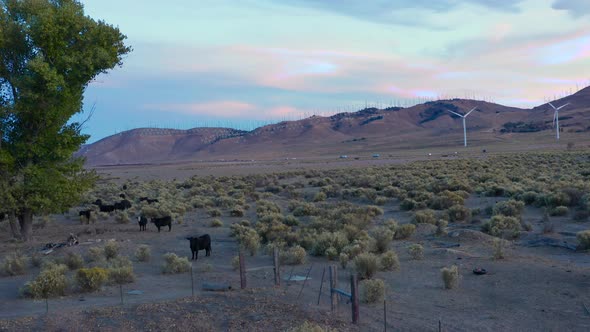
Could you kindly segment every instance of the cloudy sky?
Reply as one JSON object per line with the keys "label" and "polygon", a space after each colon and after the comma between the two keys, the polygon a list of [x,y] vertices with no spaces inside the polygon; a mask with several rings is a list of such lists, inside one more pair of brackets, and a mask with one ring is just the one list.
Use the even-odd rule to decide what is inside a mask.
{"label": "cloudy sky", "polygon": [[83,0],[87,15],[119,27],[135,50],[124,59],[124,66],[101,76],[89,86],[85,96],[86,117],[92,107],[95,111],[83,130],[91,136],[90,142],[121,131],[139,127],[169,127],[183,129],[201,126],[229,126],[247,129],[273,121],[297,119],[314,114],[323,115],[362,108],[366,104],[384,107],[391,105],[408,106],[424,100],[451,97],[483,99],[511,106],[531,107],[590,84],[590,0],[204,0]]}

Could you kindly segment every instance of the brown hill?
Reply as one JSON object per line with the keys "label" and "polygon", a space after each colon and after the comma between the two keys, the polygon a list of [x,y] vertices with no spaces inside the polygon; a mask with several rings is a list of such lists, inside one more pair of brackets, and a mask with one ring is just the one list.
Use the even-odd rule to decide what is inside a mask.
{"label": "brown hill", "polygon": [[[460,117],[447,111],[464,114],[473,108],[478,108],[466,118],[470,140],[475,144],[487,144],[509,140],[515,135],[527,134],[552,129],[553,109],[547,104],[530,109],[523,109],[475,100],[454,99],[429,102],[406,108],[389,108],[385,109],[369,108],[350,113],[341,113],[327,117],[315,116],[297,121],[287,121],[261,127],[249,132],[223,128],[198,128],[187,130],[155,129],[135,129],[105,138],[95,143],[83,147],[78,154],[87,157],[87,165],[131,164],[216,159],[249,159],[298,157],[366,153],[423,147],[449,147],[460,146],[462,142],[462,122]],[[590,131],[590,87],[556,101],[554,105],[571,104],[560,111],[560,125],[563,131],[572,132]]]}

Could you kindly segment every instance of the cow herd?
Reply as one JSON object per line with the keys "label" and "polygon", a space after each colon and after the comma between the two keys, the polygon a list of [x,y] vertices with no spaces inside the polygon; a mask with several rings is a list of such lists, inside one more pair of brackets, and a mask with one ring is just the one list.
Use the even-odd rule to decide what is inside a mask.
{"label": "cow herd", "polygon": [[[206,256],[210,256],[211,252],[211,237],[207,234],[203,235],[198,237],[191,236],[186,238],[190,243],[190,247],[192,254],[192,260],[197,260],[199,250],[206,250]],[[122,200],[113,204],[104,204],[101,199],[97,199],[93,204],[97,206],[101,212],[112,212],[116,210],[125,210],[131,208],[131,202],[127,200],[125,194],[120,194],[119,196]],[[153,217],[148,220],[155,225],[159,233],[162,227],[168,227],[169,232],[171,232],[172,224],[172,216],[164,216],[162,217]],[[147,231],[148,218],[143,215],[136,217],[141,231]],[[84,217],[90,220],[91,215],[94,211],[93,209],[79,210],[79,216]],[[151,199],[147,197],[140,197],[140,202],[146,201],[149,204],[160,202],[157,199]]]}

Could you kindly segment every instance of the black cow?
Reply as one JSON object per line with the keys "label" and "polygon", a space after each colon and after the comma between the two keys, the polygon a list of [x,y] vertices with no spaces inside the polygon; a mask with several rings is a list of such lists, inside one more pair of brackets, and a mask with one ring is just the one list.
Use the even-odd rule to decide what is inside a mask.
{"label": "black cow", "polygon": [[80,217],[85,216],[89,222],[90,219],[92,210],[88,209],[89,210],[83,210],[79,211],[79,215]]}
{"label": "black cow", "polygon": [[125,199],[126,199],[126,195],[123,193],[122,192],[119,196],[120,198]]}
{"label": "black cow", "polygon": [[113,205],[101,205],[103,204],[99,205],[99,208],[101,212],[113,212],[115,210],[115,206]]}
{"label": "black cow", "polygon": [[197,260],[198,258],[198,251],[204,249],[206,252],[206,256],[210,256],[211,252],[211,240],[210,235],[206,234],[199,237],[187,237],[186,239],[190,241],[190,246],[192,254],[192,256],[191,260]]}
{"label": "black cow", "polygon": [[155,224],[158,229],[158,232],[160,232],[160,228],[166,226],[170,227],[169,228],[169,231],[171,231],[171,228],[172,220],[171,216],[164,216],[166,217],[156,218],[151,218],[151,222]]}
{"label": "black cow", "polygon": [[97,199],[96,201],[91,204],[93,204],[98,206],[102,205],[102,201],[101,199]]}
{"label": "black cow", "polygon": [[147,199],[147,203],[150,204],[157,202],[159,202],[159,200],[157,199]]}
{"label": "black cow", "polygon": [[140,231],[145,231],[148,220],[146,217],[142,216],[138,216],[138,222],[140,227]]}
{"label": "black cow", "polygon": [[131,202],[127,200],[121,200],[123,201],[114,203],[114,209],[119,210],[124,210],[130,208],[131,208]]}
{"label": "black cow", "polygon": [[146,201],[150,198],[146,197],[140,197],[139,201],[142,202],[142,201]]}

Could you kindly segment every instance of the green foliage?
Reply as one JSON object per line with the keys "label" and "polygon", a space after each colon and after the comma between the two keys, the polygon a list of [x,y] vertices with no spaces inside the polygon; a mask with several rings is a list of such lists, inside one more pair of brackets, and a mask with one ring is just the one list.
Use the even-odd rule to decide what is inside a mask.
{"label": "green foliage", "polygon": [[460,221],[465,222],[469,222],[471,219],[472,214],[470,209],[464,206],[460,205],[452,205],[447,211],[447,213],[451,222],[458,222]]}
{"label": "green foliage", "polygon": [[579,243],[578,245],[578,249],[581,250],[586,250],[590,249],[590,230],[584,230],[586,231],[581,231],[576,234],[576,237]]}
{"label": "green foliage", "polygon": [[505,240],[501,239],[494,239],[493,244],[492,242],[493,253],[492,257],[497,260],[503,259],[506,257],[505,248],[507,246],[507,242]]}
{"label": "green foliage", "polygon": [[233,224],[230,226],[231,236],[236,238],[241,247],[249,252],[251,256],[254,256],[260,247],[261,243],[261,239],[255,229],[239,224]]}
{"label": "green foliage", "polygon": [[98,267],[94,267],[92,268],[84,268],[77,270],[75,278],[78,286],[82,292],[92,292],[98,290],[107,281],[108,277],[108,272],[106,269]]}
{"label": "green foliage", "polygon": [[416,260],[420,260],[423,259],[424,255],[424,249],[422,245],[418,244],[411,244],[408,248],[408,252],[412,258],[412,259]]}
{"label": "green foliage", "polygon": [[220,219],[213,219],[210,224],[210,227],[215,227],[213,228],[219,227],[223,227],[224,224],[223,223]]}
{"label": "green foliage", "polygon": [[517,218],[504,216],[505,215],[495,215],[486,223],[482,227],[482,231],[494,236],[506,238],[513,238],[518,237],[521,227],[520,222]]}
{"label": "green foliage", "polygon": [[26,257],[18,253],[8,254],[4,261],[2,269],[4,274],[11,276],[22,275],[26,273]]}
{"label": "green foliage", "polygon": [[433,210],[420,210],[420,211],[416,211],[414,214],[414,223],[419,224],[419,223],[436,224],[436,216]]}
{"label": "green foliage", "polygon": [[22,223],[21,234],[25,240],[29,240],[33,214],[62,213],[79,201],[82,194],[92,186],[95,180],[95,172],[84,170],[82,158],[72,158],[72,154],[87,140],[88,136],[81,133],[81,124],[71,123],[69,118],[82,111],[83,95],[88,83],[98,75],[121,64],[122,56],[132,50],[123,44],[125,37],[117,28],[84,15],[83,6],[80,2],[72,0],[55,1],[40,0],[36,1],[2,1],[0,12],[0,89],[2,97],[0,104],[0,131],[2,135],[2,149],[0,155],[0,182],[4,183],[0,191],[0,202],[7,203],[10,210],[18,213]]}
{"label": "green foliage", "polygon": [[128,224],[130,221],[130,219],[127,212],[125,211],[116,211],[115,216],[115,220],[120,224]]}
{"label": "green foliage", "polygon": [[298,245],[287,249],[289,250],[285,252],[281,251],[280,255],[280,259],[281,263],[288,265],[300,265],[305,263],[307,254],[305,249]]}
{"label": "green foliage", "polygon": [[371,279],[378,270],[379,268],[379,261],[377,256],[373,254],[369,253],[361,253],[353,260],[356,271],[360,279]]}
{"label": "green foliage", "polygon": [[135,279],[135,275],[134,275],[132,262],[127,257],[121,256],[117,256],[117,257],[109,261],[108,267],[108,271],[109,279],[112,283],[119,284],[132,283]]}
{"label": "green foliage", "polygon": [[406,239],[410,237],[415,231],[416,227],[414,224],[403,224],[396,228],[394,238],[397,239]]}
{"label": "green foliage", "polygon": [[362,303],[372,304],[375,303],[382,303],[384,299],[385,293],[385,282],[380,279],[373,279],[369,280],[362,280],[359,284],[359,288],[360,292],[359,296]]}
{"label": "green foliage", "polygon": [[99,262],[105,258],[105,251],[103,247],[92,247],[88,249],[88,257],[89,261],[94,262]]}
{"label": "green foliage", "polygon": [[348,254],[344,253],[340,253],[339,257],[339,261],[343,269],[346,269],[348,263],[350,259]]}
{"label": "green foliage", "polygon": [[521,214],[525,204],[521,201],[511,200],[498,202],[493,209],[493,215],[502,215],[506,216],[513,217],[520,219]]}
{"label": "green foliage", "polygon": [[106,260],[107,259],[111,259],[115,258],[118,254],[120,249],[120,247],[118,243],[112,240],[106,243],[104,247],[104,252]]}
{"label": "green foliage", "polygon": [[150,260],[151,256],[151,250],[149,246],[147,245],[141,245],[136,249],[135,254],[135,256],[138,261],[143,262],[147,262]]}
{"label": "green foliage", "polygon": [[381,255],[379,258],[379,265],[381,270],[386,271],[396,270],[400,268],[400,264],[398,256],[393,250],[389,250]]}
{"label": "green foliage", "polygon": [[569,212],[569,210],[567,206],[556,206],[549,211],[549,214],[552,216],[566,216]]}
{"label": "green foliage", "polygon": [[64,295],[68,285],[68,281],[66,276],[67,266],[60,264],[46,264],[38,276],[33,281],[27,282],[21,291],[24,296],[36,299],[50,298],[52,297]]}
{"label": "green foliage", "polygon": [[390,244],[393,239],[395,233],[387,227],[376,227],[371,233],[376,242],[376,249],[378,253],[382,253],[388,250]]}
{"label": "green foliage", "polygon": [[179,257],[173,253],[167,253],[164,255],[165,263],[162,269],[164,274],[175,274],[189,272],[191,265],[189,261],[186,257]]}
{"label": "green foliage", "polygon": [[68,252],[65,257],[65,263],[70,270],[75,270],[80,268],[84,266],[84,261],[81,255],[76,253],[70,252]]}
{"label": "green foliage", "polygon": [[445,267],[441,269],[442,278],[443,280],[445,290],[446,289],[452,289],[457,287],[459,279],[459,273],[458,268],[455,264],[449,268]]}

